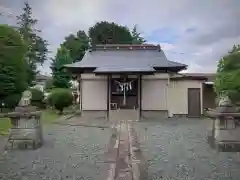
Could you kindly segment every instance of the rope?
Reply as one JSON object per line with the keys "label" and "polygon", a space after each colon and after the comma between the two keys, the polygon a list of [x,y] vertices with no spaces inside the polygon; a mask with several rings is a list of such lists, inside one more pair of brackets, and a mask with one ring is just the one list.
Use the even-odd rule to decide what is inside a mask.
{"label": "rope", "polygon": [[134,80],[127,82],[120,82],[116,80],[115,81],[119,86],[121,89],[121,91],[124,91],[124,89],[128,91],[128,90],[132,90],[132,82],[134,81],[136,80]]}

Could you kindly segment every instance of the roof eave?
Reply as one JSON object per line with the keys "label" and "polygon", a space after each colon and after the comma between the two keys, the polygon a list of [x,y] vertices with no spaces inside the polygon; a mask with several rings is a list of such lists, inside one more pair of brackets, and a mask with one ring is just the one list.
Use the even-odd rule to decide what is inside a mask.
{"label": "roof eave", "polygon": [[172,72],[178,72],[184,70],[188,69],[187,68],[187,64],[186,66],[179,66],[165,67],[155,67],[153,68],[157,71],[161,70],[159,71],[163,70],[166,70]]}
{"label": "roof eave", "polygon": [[169,79],[174,80],[196,80],[205,81],[208,79],[206,77],[200,76],[192,76],[186,75],[182,75],[180,76],[175,76],[174,78],[174,76]]}
{"label": "roof eave", "polygon": [[151,75],[155,73],[155,71],[111,71],[113,72],[109,71],[104,71],[106,72],[93,72],[97,75],[103,75],[118,74],[123,74],[134,75],[138,74],[143,75]]}
{"label": "roof eave", "polygon": [[95,67],[80,67],[68,66],[64,66],[65,70],[66,69],[70,72],[74,74],[77,74],[87,72],[92,72],[97,68]]}

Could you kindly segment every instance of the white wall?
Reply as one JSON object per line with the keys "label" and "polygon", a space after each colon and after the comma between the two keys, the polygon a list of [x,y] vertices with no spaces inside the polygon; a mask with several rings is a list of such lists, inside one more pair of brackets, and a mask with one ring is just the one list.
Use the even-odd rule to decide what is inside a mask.
{"label": "white wall", "polygon": [[188,88],[200,88],[200,92],[201,108],[201,113],[203,113],[202,104],[202,82],[204,81],[190,80],[179,80],[177,81],[170,81],[170,83],[168,87],[168,102],[169,116],[171,116],[174,114],[188,114]]}
{"label": "white wall", "polygon": [[107,78],[103,76],[96,76],[93,74],[83,74],[82,73],[81,78],[82,102],[82,110],[107,110]]}
{"label": "white wall", "polygon": [[152,75],[142,76],[142,110],[167,110],[167,88],[168,78],[168,74],[154,74],[156,75]]}
{"label": "white wall", "polygon": [[43,92],[44,92],[44,87],[45,85],[41,83],[37,84],[31,88],[37,89]]}
{"label": "white wall", "polygon": [[[200,88],[201,108],[201,113],[203,112],[202,105],[202,81],[192,80],[188,80],[168,81],[168,74],[156,74],[151,76],[147,75],[142,77],[142,110],[169,110],[169,116],[172,116],[174,114],[188,114],[188,88]],[[96,76],[93,74],[81,74],[82,98],[82,110],[107,110],[107,76]]]}

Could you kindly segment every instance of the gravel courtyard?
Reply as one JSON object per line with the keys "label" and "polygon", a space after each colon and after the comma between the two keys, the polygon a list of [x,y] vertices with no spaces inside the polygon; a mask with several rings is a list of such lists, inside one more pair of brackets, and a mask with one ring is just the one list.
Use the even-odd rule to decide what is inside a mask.
{"label": "gravel courtyard", "polygon": [[104,152],[106,152],[107,147],[111,134],[111,129],[107,128],[86,127],[78,126],[60,125],[54,124],[52,125],[44,126],[44,137],[45,143],[42,148],[37,150],[17,151],[9,151],[8,153],[0,155],[0,179],[7,180],[59,180],[102,180],[100,171],[108,167],[102,162],[104,159]]}
{"label": "gravel courtyard", "polygon": [[[4,153],[0,149],[0,179],[3,180],[48,180],[52,179],[57,180],[104,180],[106,179],[101,172],[107,172],[107,163],[103,163],[105,159],[105,155],[112,131],[109,124],[102,120],[85,122],[85,124],[93,125],[96,127],[84,127],[78,119],[74,118],[66,123],[44,126],[44,135],[45,143],[43,147],[34,151],[30,150],[26,151],[11,151]],[[137,132],[143,153],[148,165],[148,180],[206,180],[210,179],[223,180],[236,180],[240,178],[240,156],[236,153],[217,152],[209,147],[207,140],[207,132],[211,127],[211,122],[203,119],[187,119],[182,118],[178,119],[173,119],[154,121],[134,122],[133,124]],[[3,141],[1,136],[0,143],[2,148]],[[105,126],[100,128],[96,126]]]}
{"label": "gravel courtyard", "polygon": [[148,165],[148,174],[149,180],[190,180],[235,180],[240,179],[240,156],[238,153],[224,152],[217,152],[213,149],[210,148],[207,142],[207,130],[211,128],[211,123],[209,120],[199,119],[186,119],[182,118],[180,119],[171,119],[155,122],[157,121],[135,123],[135,127],[138,132],[142,150]]}

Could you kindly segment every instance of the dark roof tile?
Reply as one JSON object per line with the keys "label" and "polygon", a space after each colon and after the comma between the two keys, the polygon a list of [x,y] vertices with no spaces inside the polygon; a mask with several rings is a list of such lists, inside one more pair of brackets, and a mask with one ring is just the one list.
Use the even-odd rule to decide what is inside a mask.
{"label": "dark roof tile", "polygon": [[110,72],[114,70],[115,71],[126,71],[126,69],[136,71],[146,70],[150,71],[154,71],[154,68],[168,68],[177,67],[180,69],[184,69],[187,65],[171,61],[168,61],[164,53],[159,46],[151,45],[147,44],[139,45],[120,45],[116,44],[114,45],[98,45],[92,48],[92,50],[86,52],[82,60],[82,61],[71,64],[65,66],[72,68],[96,68],[95,72],[102,71],[100,72],[106,71]]}
{"label": "dark roof tile", "polygon": [[156,50],[161,51],[161,49],[160,45],[144,44],[101,44],[103,45],[98,45],[92,46],[91,50],[93,51],[97,51],[101,50],[108,51],[114,50],[115,51],[120,50],[118,51],[125,50]]}

